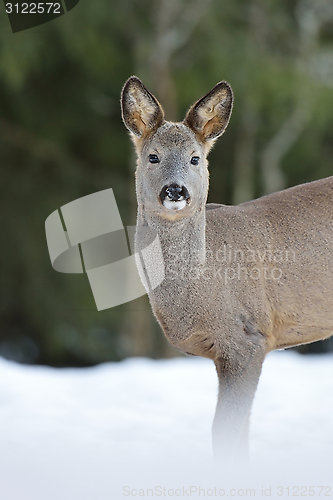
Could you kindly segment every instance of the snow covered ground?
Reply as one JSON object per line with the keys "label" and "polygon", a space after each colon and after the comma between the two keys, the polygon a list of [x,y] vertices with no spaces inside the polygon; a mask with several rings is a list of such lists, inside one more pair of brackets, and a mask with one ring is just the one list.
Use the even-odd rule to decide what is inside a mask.
{"label": "snow covered ground", "polygon": [[213,466],[210,431],[216,403],[217,381],[213,362],[197,358],[179,358],[168,360],[131,359],[118,363],[110,363],[87,369],[59,369],[20,365],[0,359],[0,500],[119,500],[125,498],[197,498],[250,497],[293,498],[299,496],[317,498],[333,497],[333,355],[302,356],[294,352],[278,352],[269,355],[265,363],[253,409],[251,434],[252,468],[246,476],[225,477],[222,472]]}

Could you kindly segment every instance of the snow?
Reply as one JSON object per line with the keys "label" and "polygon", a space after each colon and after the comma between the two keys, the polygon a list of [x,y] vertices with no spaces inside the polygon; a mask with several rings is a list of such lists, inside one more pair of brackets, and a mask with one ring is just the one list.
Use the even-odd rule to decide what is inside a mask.
{"label": "snow", "polygon": [[[295,496],[318,498],[333,496],[332,452],[333,446],[333,358],[332,354],[303,356],[295,352],[277,352],[269,355],[265,362],[252,413],[251,442],[252,467],[247,476],[227,478],[213,464],[211,445],[211,428],[217,396],[217,379],[213,363],[206,359],[182,357],[158,361],[142,358],[134,358],[83,369],[56,369],[48,367],[20,365],[0,358],[0,500],[108,500],[139,497],[146,498],[201,498],[229,496],[288,498]],[[252,495],[245,488],[254,488]]]}

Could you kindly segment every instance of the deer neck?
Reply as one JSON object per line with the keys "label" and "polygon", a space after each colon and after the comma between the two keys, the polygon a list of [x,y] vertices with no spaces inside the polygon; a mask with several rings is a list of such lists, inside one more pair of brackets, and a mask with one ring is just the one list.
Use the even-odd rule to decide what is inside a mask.
{"label": "deer neck", "polygon": [[[186,353],[207,356],[205,352],[199,349],[196,344],[196,339],[200,336],[202,320],[202,304],[197,298],[202,296],[202,287],[205,286],[200,278],[202,271],[204,271],[206,255],[205,248],[205,208],[200,213],[196,213],[190,217],[171,222],[152,217],[148,217],[142,213],[138,212],[138,224],[144,224],[158,234],[159,243],[163,254],[163,259],[154,260],[154,256],[149,252],[152,264],[148,268],[153,269],[153,274],[163,277],[156,288],[146,287],[153,311],[171,344]],[[141,246],[142,242],[136,240],[136,247]],[[162,274],[159,268],[161,260],[163,268]],[[206,340],[210,337],[206,335]],[[145,265],[147,269],[147,260]]]}
{"label": "deer neck", "polygon": [[[165,220],[158,216],[147,214],[142,210],[138,210],[137,225],[149,228],[153,234],[158,235],[160,245],[162,250],[165,269],[166,281],[170,276],[174,281],[177,276],[181,279],[185,279],[186,273],[202,268],[205,264],[205,228],[206,224],[205,215],[205,209],[204,207],[199,211],[188,217],[184,217],[174,221]],[[142,242],[137,241],[137,246],[143,247]],[[137,231],[137,239],[141,239],[140,238]]]}

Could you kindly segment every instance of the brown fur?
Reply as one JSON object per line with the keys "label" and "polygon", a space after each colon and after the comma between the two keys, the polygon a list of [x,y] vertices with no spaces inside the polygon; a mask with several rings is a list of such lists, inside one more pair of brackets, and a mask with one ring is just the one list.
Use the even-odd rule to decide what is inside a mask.
{"label": "brown fur", "polygon": [[[265,355],[272,350],[311,342],[329,337],[333,332],[333,219],[333,177],[288,189],[238,206],[206,205],[208,186],[207,154],[215,140],[224,132],[231,114],[233,98],[230,86],[225,82],[219,83],[205,96],[192,106],[182,123],[166,122],[160,105],[136,77],[131,77],[123,88],[122,107],[124,123],[134,136],[138,158],[136,181],[138,208],[137,227],[146,226],[157,231],[162,247],[166,277],[160,286],[148,292],[153,311],[170,343],[185,353],[211,358],[215,363],[219,380],[218,402],[213,427],[213,443],[216,454],[229,460],[236,456],[247,438],[248,419]],[[167,210],[159,200],[160,189],[172,182],[186,186],[190,194],[189,203],[180,211]],[[159,164],[149,164],[149,154],[158,154]],[[201,158],[197,167],[191,165],[190,160],[193,155]],[[136,248],[144,246],[138,231],[136,241]]]}

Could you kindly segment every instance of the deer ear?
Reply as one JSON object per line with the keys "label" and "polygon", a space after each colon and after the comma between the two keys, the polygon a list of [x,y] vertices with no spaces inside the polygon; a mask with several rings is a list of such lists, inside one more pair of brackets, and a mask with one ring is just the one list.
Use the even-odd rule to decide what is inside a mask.
{"label": "deer ear", "polygon": [[122,115],[123,121],[128,130],[138,137],[144,137],[155,131],[164,121],[164,115],[162,107],[155,97],[147,90],[139,78],[133,76],[128,79],[123,88],[121,98]]}
{"label": "deer ear", "polygon": [[189,110],[183,122],[198,135],[204,142],[216,139],[221,135],[222,135],[228,124],[231,114],[233,102],[233,92],[228,82],[222,81],[215,86],[210,92],[195,103]]}

